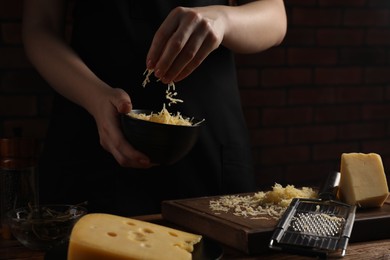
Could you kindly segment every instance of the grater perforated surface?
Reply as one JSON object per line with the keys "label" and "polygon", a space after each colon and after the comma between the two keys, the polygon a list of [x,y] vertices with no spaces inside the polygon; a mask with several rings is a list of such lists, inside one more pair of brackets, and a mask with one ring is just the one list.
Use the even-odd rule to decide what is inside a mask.
{"label": "grater perforated surface", "polygon": [[298,213],[296,217],[292,221],[291,226],[294,231],[312,235],[323,236],[334,236],[338,235],[341,227],[345,220],[344,218],[332,217],[323,213]]}
{"label": "grater perforated surface", "polygon": [[319,248],[319,249],[336,250],[344,227],[344,225],[350,211],[349,207],[326,202],[306,201],[301,201],[297,205],[296,209],[290,220],[288,227],[279,241],[279,243],[285,244]]}
{"label": "grater perforated surface", "polygon": [[345,255],[346,249],[351,233],[355,217],[356,206],[354,206],[335,200],[340,180],[340,172],[333,172],[328,177],[321,188],[319,194],[319,199],[302,199],[294,198],[278,223],[270,241],[269,247],[272,249],[287,250],[311,254],[326,255],[340,252],[341,256]]}

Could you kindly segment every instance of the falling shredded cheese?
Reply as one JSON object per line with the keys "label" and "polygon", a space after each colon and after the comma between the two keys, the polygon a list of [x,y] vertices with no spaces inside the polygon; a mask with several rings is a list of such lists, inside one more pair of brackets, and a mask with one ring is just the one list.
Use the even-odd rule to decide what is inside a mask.
{"label": "falling shredded cheese", "polygon": [[177,96],[177,92],[175,90],[175,85],[172,81],[170,84],[169,82],[166,92],[166,100],[167,98],[170,102],[168,104],[169,107],[172,103],[175,104],[179,102],[181,103],[184,101],[173,97],[176,96]]}
{"label": "falling shredded cheese", "polygon": [[153,70],[146,69],[144,73],[142,74],[145,75],[144,82],[143,80],[142,86],[145,87],[146,87],[147,84],[150,83],[150,77],[153,72]]}
{"label": "falling shredded cheese", "polygon": [[252,195],[225,195],[216,200],[211,200],[209,203],[209,208],[217,214],[221,212],[232,212],[235,216],[249,217],[253,219],[260,219],[267,218],[266,216],[270,217],[276,220],[280,218],[291,202],[293,198],[316,198],[317,194],[313,189],[308,187],[296,188],[292,185],[288,185],[284,187],[276,182],[271,191],[264,192],[262,191],[255,193]]}
{"label": "falling shredded cheese", "polygon": [[[175,89],[175,85],[174,82],[170,82],[167,86],[166,95],[166,99],[170,101],[168,104],[169,107],[171,104],[175,104],[179,102],[182,103],[183,101],[183,100],[175,98],[176,95],[177,97],[177,93]],[[150,81],[150,77],[154,70],[152,69],[146,69],[144,73],[145,77],[144,82],[143,80],[142,86],[145,87]]]}

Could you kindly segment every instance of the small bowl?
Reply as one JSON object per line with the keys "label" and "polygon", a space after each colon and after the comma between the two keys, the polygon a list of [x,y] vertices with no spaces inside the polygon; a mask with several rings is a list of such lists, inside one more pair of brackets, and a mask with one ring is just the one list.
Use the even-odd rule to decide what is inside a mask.
{"label": "small bowl", "polygon": [[[192,125],[188,126],[180,125],[175,125],[153,122],[132,117],[126,114],[121,114],[121,124],[123,132],[128,142],[136,149],[142,152],[150,158],[152,162],[161,165],[170,165],[176,163],[186,155],[193,147],[196,142],[200,132],[203,120],[196,119],[192,120]],[[157,113],[150,110],[137,109],[133,109],[132,113],[140,113],[148,115],[152,113]],[[185,118],[187,116],[181,115]]]}
{"label": "small bowl", "polygon": [[6,213],[6,221],[14,237],[25,246],[31,249],[46,251],[60,244],[68,241],[72,229],[77,220],[87,213],[87,211],[84,207],[71,205],[39,205],[41,206],[24,207],[11,210]]}

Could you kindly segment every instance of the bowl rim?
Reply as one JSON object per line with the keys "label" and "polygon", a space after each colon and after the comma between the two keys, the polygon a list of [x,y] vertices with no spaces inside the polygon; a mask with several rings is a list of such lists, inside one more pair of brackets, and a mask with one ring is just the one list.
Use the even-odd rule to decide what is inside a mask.
{"label": "bowl rim", "polygon": [[[195,124],[187,125],[178,125],[162,123],[154,122],[137,118],[131,116],[127,113],[123,114],[121,114],[123,119],[126,119],[132,121],[144,122],[145,124],[156,125],[167,127],[175,128],[179,127],[184,128],[197,128],[201,126],[202,126],[205,121],[205,119],[193,118],[195,117],[192,118],[185,115],[181,115],[185,118],[191,119],[196,121],[196,123]],[[140,111],[145,111],[141,113],[156,113],[154,110],[150,109],[132,109],[131,112],[140,113]]]}

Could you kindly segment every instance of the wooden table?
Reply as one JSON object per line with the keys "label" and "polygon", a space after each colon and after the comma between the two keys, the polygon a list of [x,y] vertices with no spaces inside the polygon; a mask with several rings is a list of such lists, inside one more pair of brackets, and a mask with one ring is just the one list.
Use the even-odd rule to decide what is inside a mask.
{"label": "wooden table", "polygon": [[[360,259],[368,260],[373,259],[390,260],[390,239],[381,240],[355,243],[349,243],[346,255],[341,259],[350,260],[355,260]],[[44,252],[30,250],[26,248],[17,241],[12,239],[10,240],[0,239],[0,260],[44,260]],[[313,257],[306,257],[285,253],[271,251],[257,256],[248,256],[236,250],[222,245],[224,252],[222,260],[250,260],[265,259],[290,260],[313,259]],[[141,216],[135,218],[156,223],[162,223],[161,215],[151,215],[149,216]]]}

